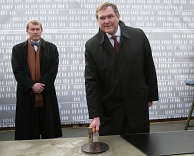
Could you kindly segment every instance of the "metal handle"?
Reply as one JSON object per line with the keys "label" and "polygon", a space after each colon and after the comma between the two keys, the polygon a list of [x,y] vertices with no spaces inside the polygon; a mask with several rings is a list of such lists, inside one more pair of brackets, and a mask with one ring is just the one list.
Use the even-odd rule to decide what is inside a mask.
{"label": "metal handle", "polygon": [[93,132],[91,127],[89,127],[88,130],[88,139],[89,143],[92,143],[93,141]]}

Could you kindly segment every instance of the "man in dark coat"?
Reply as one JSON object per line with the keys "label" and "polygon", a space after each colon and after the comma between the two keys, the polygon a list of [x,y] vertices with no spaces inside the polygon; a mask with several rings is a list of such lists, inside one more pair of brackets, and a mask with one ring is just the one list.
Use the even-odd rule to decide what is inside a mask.
{"label": "man in dark coat", "polygon": [[[99,135],[117,135],[122,134],[145,133],[149,133],[149,107],[152,106],[152,101],[158,101],[158,91],[157,78],[150,45],[146,36],[141,29],[129,27],[119,20],[120,16],[116,4],[105,2],[96,8],[96,17],[100,28],[97,34],[86,42],[85,57],[86,64],[85,69],[85,79],[86,95],[89,114],[89,118],[93,119],[90,125],[93,128],[94,132],[99,132]],[[119,50],[117,55],[115,48],[116,48],[115,42],[111,37],[115,35],[119,44]]]}
{"label": "man in dark coat", "polygon": [[[24,42],[18,44],[13,47],[12,51],[12,55],[11,62],[14,75],[17,82],[16,107],[15,132],[15,140],[41,139],[54,138],[62,136],[61,126],[57,99],[55,90],[54,83],[58,70],[59,56],[57,48],[55,45],[42,39],[41,36],[43,30],[40,22],[36,20],[32,20],[27,23],[26,30],[29,36],[28,40]],[[37,43],[39,45],[34,45]]]}

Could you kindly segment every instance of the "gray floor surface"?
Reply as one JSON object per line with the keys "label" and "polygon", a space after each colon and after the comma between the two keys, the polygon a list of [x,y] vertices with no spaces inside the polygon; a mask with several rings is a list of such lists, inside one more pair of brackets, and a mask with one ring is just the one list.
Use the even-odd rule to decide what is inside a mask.
{"label": "gray floor surface", "polygon": [[[184,119],[183,121],[179,121],[163,122],[157,122],[151,123],[150,130],[150,132],[158,132],[175,131],[179,131],[184,130],[184,129],[186,122]],[[62,129],[63,133],[63,137],[65,138],[78,137],[88,137],[88,131],[87,127],[82,127],[76,126],[78,127],[64,128]],[[1,130],[0,128],[0,141],[13,141],[14,139],[14,130]],[[188,130],[194,130],[194,127],[189,127]],[[190,125],[194,125],[194,121],[192,120],[190,123]]]}

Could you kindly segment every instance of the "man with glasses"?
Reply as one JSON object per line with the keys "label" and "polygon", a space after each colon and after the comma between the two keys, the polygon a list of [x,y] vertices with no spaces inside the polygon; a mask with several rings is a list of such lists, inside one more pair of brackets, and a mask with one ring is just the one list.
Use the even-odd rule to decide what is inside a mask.
{"label": "man with glasses", "polygon": [[93,120],[90,125],[93,129],[94,133],[99,131],[99,135],[117,135],[122,134],[145,133],[149,133],[150,129],[149,116],[149,109],[152,105],[152,102],[158,100],[158,91],[157,78],[150,45],[145,33],[140,29],[126,26],[124,22],[120,20],[120,15],[116,5],[112,3],[106,2],[99,5],[96,10],[96,18],[100,28],[97,34],[86,42],[85,48],[85,79],[86,95],[89,114],[89,118]]}
{"label": "man with glasses", "polygon": [[58,71],[59,57],[57,47],[53,44],[49,42],[44,40],[41,36],[43,31],[41,23],[37,20],[30,20],[26,26],[26,31],[29,37],[26,41],[18,44],[13,47],[12,51],[12,55],[11,62],[13,70],[14,75],[17,82],[16,107],[15,132],[15,140],[21,140],[40,139],[40,138],[44,139],[61,137],[62,133],[59,112],[58,107],[58,103],[55,90],[54,83]]}

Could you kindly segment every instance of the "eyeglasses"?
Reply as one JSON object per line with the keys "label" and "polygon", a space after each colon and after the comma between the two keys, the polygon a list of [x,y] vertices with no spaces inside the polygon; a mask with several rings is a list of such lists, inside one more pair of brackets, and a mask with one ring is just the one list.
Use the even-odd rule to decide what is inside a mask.
{"label": "eyeglasses", "polygon": [[106,19],[106,18],[110,20],[114,18],[116,15],[111,14],[111,15],[106,16],[106,17],[104,16],[97,18],[101,21],[105,21]]}

